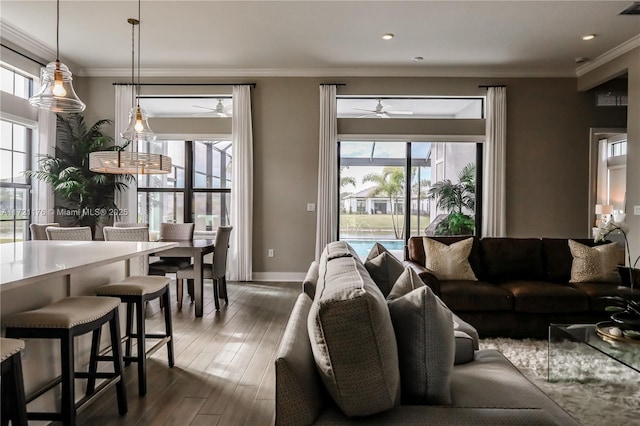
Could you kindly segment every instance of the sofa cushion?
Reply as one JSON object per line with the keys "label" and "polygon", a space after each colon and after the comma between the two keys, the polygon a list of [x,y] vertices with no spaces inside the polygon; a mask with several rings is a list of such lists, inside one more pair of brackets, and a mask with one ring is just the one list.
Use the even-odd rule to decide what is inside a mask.
{"label": "sofa cushion", "polygon": [[476,281],[477,279],[472,269],[468,259],[472,248],[474,239],[472,237],[447,245],[427,237],[423,237],[423,242],[425,254],[425,267],[431,271],[440,281],[447,280],[469,280]]}
{"label": "sofa cushion", "polygon": [[434,293],[425,285],[388,302],[389,309],[397,341],[403,403],[414,404],[447,404],[451,403],[450,378],[455,358],[455,342],[452,317],[451,312]]}
{"label": "sofa cushion", "polygon": [[515,312],[540,313],[557,313],[584,312],[589,310],[589,301],[587,295],[569,286],[560,284],[541,281],[510,281],[499,284],[501,288],[506,290],[513,294],[514,308]]}
{"label": "sofa cushion", "polygon": [[396,339],[385,299],[358,258],[351,257],[337,257],[319,266],[322,273],[323,286],[318,288],[308,318],[308,332],[317,369],[326,388],[336,403],[347,416],[365,416],[395,407],[400,402],[400,377]]}
{"label": "sofa cushion", "polygon": [[376,243],[370,252],[364,264],[371,277],[382,292],[383,296],[387,297],[391,289],[395,282],[405,269],[401,261],[389,252],[380,244]]}
{"label": "sofa cushion", "polygon": [[[542,244],[543,256],[545,263],[545,267],[547,274],[547,279],[552,282],[563,283],[568,283],[570,279],[573,259],[569,247],[567,238],[542,238]],[[595,246],[594,239],[574,239],[574,241],[590,246]]]}
{"label": "sofa cushion", "polygon": [[455,312],[470,311],[513,311],[513,297],[511,293],[493,284],[482,281],[446,281],[441,283],[441,298],[449,308]]}
{"label": "sofa cushion", "polygon": [[275,425],[290,425],[311,424],[317,418],[325,404],[326,394],[316,368],[307,332],[307,318],[312,302],[308,295],[303,293],[298,296],[288,322],[276,355],[275,365],[276,391],[275,397],[276,401]]}
{"label": "sofa cushion", "polygon": [[617,266],[621,256],[622,249],[616,244],[606,244],[593,247],[589,247],[572,240],[568,240],[569,248],[573,257],[570,282],[572,283],[583,282],[612,282],[617,283],[621,281],[617,270]]}
{"label": "sofa cushion", "polygon": [[509,280],[546,280],[545,266],[542,255],[542,243],[541,239],[492,238],[483,238],[480,242],[486,275],[485,279],[490,282],[497,282]]}

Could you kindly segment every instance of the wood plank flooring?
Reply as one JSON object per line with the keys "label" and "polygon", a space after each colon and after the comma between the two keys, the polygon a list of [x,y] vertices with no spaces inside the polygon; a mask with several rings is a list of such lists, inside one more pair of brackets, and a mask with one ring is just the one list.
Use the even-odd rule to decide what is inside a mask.
{"label": "wood plank flooring", "polygon": [[[274,361],[275,353],[294,303],[300,291],[300,285],[295,283],[228,283],[229,305],[225,306],[222,300],[220,312],[215,313],[211,280],[205,280],[204,316],[195,319],[193,305],[189,304],[186,293],[182,311],[177,311],[175,301],[175,286],[172,282],[172,304],[175,359],[175,368],[168,368],[166,349],[159,350],[148,360],[147,369],[148,394],[142,398],[138,396],[135,362],[124,369],[128,401],[128,413],[124,416],[118,415],[115,397],[115,390],[111,389],[79,414],[78,421],[80,425],[221,425],[273,425],[275,385]],[[164,329],[163,317],[157,303],[150,303],[147,309],[147,332]]]}

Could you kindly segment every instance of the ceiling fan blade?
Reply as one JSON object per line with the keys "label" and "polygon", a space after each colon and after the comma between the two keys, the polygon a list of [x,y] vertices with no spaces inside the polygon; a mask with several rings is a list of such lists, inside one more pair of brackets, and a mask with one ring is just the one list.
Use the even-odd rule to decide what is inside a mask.
{"label": "ceiling fan blade", "polygon": [[413,111],[399,110],[389,110],[384,112],[397,115],[412,115],[414,114]]}
{"label": "ceiling fan blade", "polygon": [[191,106],[197,108],[206,109],[214,112],[217,110],[214,108],[206,107],[198,105],[193,105]]}
{"label": "ceiling fan blade", "polygon": [[367,109],[355,108],[351,108],[354,110],[361,111],[365,111],[370,113],[374,113],[378,112],[375,110]]}

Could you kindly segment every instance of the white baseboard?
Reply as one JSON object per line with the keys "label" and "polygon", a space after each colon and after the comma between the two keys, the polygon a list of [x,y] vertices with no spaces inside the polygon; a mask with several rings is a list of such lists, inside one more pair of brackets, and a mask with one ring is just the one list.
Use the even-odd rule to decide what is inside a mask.
{"label": "white baseboard", "polygon": [[263,282],[295,282],[302,283],[307,273],[301,272],[254,272],[252,281]]}

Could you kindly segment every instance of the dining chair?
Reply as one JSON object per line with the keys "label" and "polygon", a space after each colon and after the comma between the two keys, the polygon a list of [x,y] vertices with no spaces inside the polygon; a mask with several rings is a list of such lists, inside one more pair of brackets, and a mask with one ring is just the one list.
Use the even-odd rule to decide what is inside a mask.
{"label": "dining chair", "polygon": [[63,240],[86,241],[92,241],[92,233],[91,228],[87,226],[83,227],[58,227],[50,226],[46,228],[47,240]]}
{"label": "dining chair", "polygon": [[[226,270],[227,258],[230,236],[233,226],[224,226],[217,229],[215,241],[215,247],[212,264],[203,265],[203,279],[213,279],[214,300],[216,311],[220,311],[219,298],[223,298],[228,306],[228,297],[226,283]],[[182,306],[183,290],[183,279],[191,280],[195,279],[194,266],[190,265],[189,267],[181,269],[176,272],[176,288],[178,300],[178,307],[180,310]]]}
{"label": "dining chair", "polygon": [[140,227],[149,228],[149,224],[147,223],[126,222],[115,222],[112,227],[121,228],[136,228]]}
{"label": "dining chair", "polygon": [[[180,241],[192,240],[194,232],[195,223],[160,223],[160,240]],[[154,262],[149,265],[149,275],[164,275],[168,273],[175,273],[179,270],[190,266],[191,262],[191,258],[187,257],[163,257],[158,261]]]}
{"label": "dining chair", "polygon": [[33,240],[47,240],[46,228],[50,226],[58,227],[61,225],[58,223],[50,223],[38,224],[32,223],[30,224],[31,238]]}

